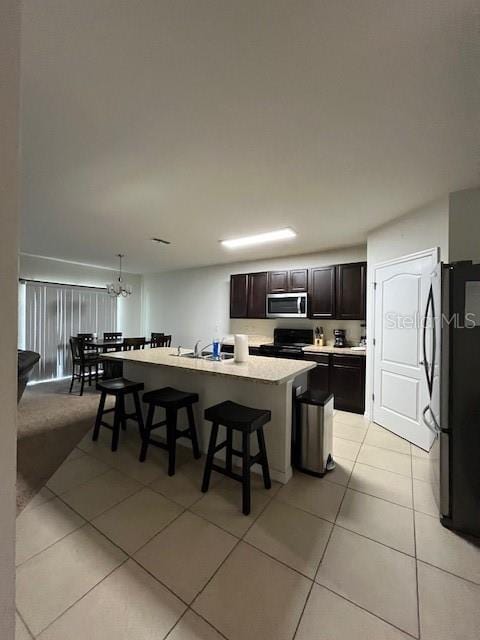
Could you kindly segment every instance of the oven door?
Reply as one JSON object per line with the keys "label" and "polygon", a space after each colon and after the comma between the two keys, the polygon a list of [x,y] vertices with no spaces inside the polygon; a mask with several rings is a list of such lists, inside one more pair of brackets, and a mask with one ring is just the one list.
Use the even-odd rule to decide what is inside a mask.
{"label": "oven door", "polygon": [[267,294],[267,305],[266,314],[268,318],[291,317],[303,318],[307,317],[307,293],[288,293],[286,294]]}

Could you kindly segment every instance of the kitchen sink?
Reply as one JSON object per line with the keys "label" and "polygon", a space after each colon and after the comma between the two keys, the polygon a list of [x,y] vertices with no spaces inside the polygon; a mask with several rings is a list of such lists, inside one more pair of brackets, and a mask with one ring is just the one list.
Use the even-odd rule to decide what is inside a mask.
{"label": "kitchen sink", "polygon": [[[185,353],[177,354],[175,353],[170,355],[177,357],[195,359],[201,359],[211,361],[217,361],[212,354],[207,354],[197,355],[193,352],[187,352]],[[235,355],[225,353],[221,355],[220,361],[233,359]]]}
{"label": "kitchen sink", "polygon": [[[234,355],[233,354],[223,353],[220,357],[220,361],[233,359],[234,357]],[[214,361],[218,360],[212,355],[208,355],[204,357],[205,360]]]}

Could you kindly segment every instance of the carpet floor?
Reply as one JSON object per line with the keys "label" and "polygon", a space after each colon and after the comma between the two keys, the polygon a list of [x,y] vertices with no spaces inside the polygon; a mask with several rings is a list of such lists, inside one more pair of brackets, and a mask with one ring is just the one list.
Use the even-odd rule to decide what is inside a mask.
{"label": "carpet floor", "polygon": [[[40,490],[78,443],[93,425],[99,401],[99,394],[91,387],[86,387],[82,397],[75,393],[68,394],[70,380],[61,380],[28,386],[18,406],[17,467],[17,514],[21,511],[33,496]],[[107,399],[107,406],[112,406],[113,400]]]}

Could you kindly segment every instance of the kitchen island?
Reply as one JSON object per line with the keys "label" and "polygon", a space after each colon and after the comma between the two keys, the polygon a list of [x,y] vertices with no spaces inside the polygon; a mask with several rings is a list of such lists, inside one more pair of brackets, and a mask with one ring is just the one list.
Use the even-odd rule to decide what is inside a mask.
{"label": "kitchen island", "polygon": [[[298,360],[252,356],[245,363],[238,363],[231,359],[216,361],[178,356],[176,348],[154,348],[143,350],[103,354],[102,358],[123,361],[124,378],[144,383],[146,391],[170,386],[186,391],[199,393],[199,401],[194,408],[201,450],[206,451],[211,425],[203,419],[204,410],[208,407],[224,401],[229,400],[260,409],[269,409],[272,413],[272,420],[264,427],[271,477],[282,483],[287,483],[292,474],[291,461],[291,436],[293,387],[300,385],[305,391],[307,383],[307,372],[315,367],[315,363]],[[186,423],[181,411],[179,418],[180,429]],[[160,428],[157,435],[165,435]],[[252,468],[260,474],[261,469]],[[182,355],[189,350],[182,349]],[[234,443],[237,449],[240,443]]]}

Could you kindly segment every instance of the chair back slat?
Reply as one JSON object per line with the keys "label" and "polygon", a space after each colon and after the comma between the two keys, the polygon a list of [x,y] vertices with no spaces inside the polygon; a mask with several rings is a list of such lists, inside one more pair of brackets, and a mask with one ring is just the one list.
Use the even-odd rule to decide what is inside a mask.
{"label": "chair back slat", "polygon": [[90,344],[90,340],[86,340],[83,338],[71,336],[70,341],[70,345],[73,362],[83,363],[85,360],[85,355],[87,351],[90,357],[93,354],[98,353],[98,349],[94,345]]}
{"label": "chair back slat", "polygon": [[137,350],[144,349],[146,344],[146,337],[139,337],[137,338],[124,338],[123,345],[123,351]]}
{"label": "chair back slat", "polygon": [[160,347],[170,347],[171,345],[172,335],[166,335],[163,333],[153,333],[152,331],[151,338],[151,345],[150,343],[151,348]]}

